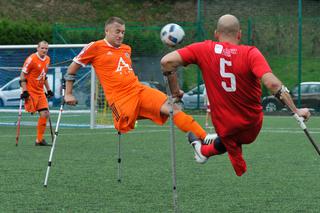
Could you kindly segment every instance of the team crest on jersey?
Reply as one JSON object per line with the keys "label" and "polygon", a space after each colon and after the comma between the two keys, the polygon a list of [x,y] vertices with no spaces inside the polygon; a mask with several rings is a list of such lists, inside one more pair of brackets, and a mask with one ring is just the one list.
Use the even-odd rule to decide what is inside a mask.
{"label": "team crest on jersey", "polygon": [[130,58],[129,52],[128,54],[126,51],[125,56],[128,58]]}
{"label": "team crest on jersey", "polygon": [[215,50],[214,50],[216,54],[221,54],[223,49],[223,46],[219,44],[216,44],[215,46]]}
{"label": "team crest on jersey", "polygon": [[129,64],[128,64],[124,61],[122,57],[119,58],[118,66],[116,70],[116,72],[120,72],[121,75],[123,71],[129,72],[133,70],[132,69]]}
{"label": "team crest on jersey", "polygon": [[44,80],[46,75],[46,73],[44,69],[43,69],[39,76],[38,75],[37,80],[40,80],[38,81],[43,80]]}

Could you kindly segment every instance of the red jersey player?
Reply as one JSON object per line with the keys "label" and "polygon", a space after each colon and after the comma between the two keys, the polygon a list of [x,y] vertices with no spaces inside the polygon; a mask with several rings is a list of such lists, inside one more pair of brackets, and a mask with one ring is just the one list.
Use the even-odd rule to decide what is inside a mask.
{"label": "red jersey player", "polygon": [[260,79],[273,94],[277,94],[289,108],[300,116],[308,119],[310,115],[309,109],[297,109],[292,101],[287,89],[283,86],[281,82],[273,73],[266,60],[257,48],[253,46],[238,45],[241,38],[240,25],[238,19],[232,15],[223,15],[218,21],[215,36],[219,42],[208,40],[203,42],[195,43],[166,55],[162,58],[161,62],[163,73],[169,77],[169,83],[173,94],[179,94],[179,87],[176,81],[174,76],[178,66],[192,64],[197,64],[201,69],[210,104],[212,121],[218,136],[212,144],[208,144],[196,138],[193,134],[189,134],[189,141],[193,146],[195,153],[195,158],[198,163],[205,163],[210,156],[222,154],[227,152],[230,160],[237,175],[240,176],[246,171],[246,164],[242,154],[242,145],[251,143],[255,140],[261,129],[263,117],[262,107],[260,102],[261,92]]}

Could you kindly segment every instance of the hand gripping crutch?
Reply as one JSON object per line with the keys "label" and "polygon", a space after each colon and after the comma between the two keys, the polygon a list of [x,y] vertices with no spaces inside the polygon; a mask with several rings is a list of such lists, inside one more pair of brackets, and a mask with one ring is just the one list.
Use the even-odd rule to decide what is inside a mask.
{"label": "hand gripping crutch", "polygon": [[57,138],[58,134],[58,129],[60,124],[61,116],[63,111],[63,107],[65,103],[64,99],[65,93],[65,81],[63,78],[62,83],[62,97],[61,104],[58,117],[57,122],[55,129],[54,138],[53,140],[51,149],[49,158],[48,165],[47,169],[44,183],[44,187],[47,187],[49,174],[52,162],[52,159],[54,151]]}
{"label": "hand gripping crutch", "polygon": [[23,100],[24,99],[20,98],[19,109],[18,115],[18,119],[16,125],[17,126],[16,131],[16,146],[18,146],[18,144],[20,133],[21,120],[22,114],[22,104]]}
{"label": "hand gripping crutch", "polygon": [[172,170],[173,196],[173,203],[174,211],[175,213],[178,212],[178,197],[176,183],[176,155],[175,136],[174,128],[173,115],[173,100],[172,95],[170,90],[168,81],[167,77],[164,77],[164,80],[166,85],[166,89],[168,97],[169,106],[170,128],[170,132],[171,152]]}
{"label": "hand gripping crutch", "polygon": [[304,122],[304,119],[295,113],[293,113],[293,116],[297,121],[301,128],[304,132],[309,140],[312,144],[319,155],[320,155],[320,151],[319,148],[309,133],[309,132]]}

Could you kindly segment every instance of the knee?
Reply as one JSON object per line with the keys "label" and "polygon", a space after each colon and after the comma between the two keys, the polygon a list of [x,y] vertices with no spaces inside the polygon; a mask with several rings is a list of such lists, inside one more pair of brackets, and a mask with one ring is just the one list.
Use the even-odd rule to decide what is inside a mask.
{"label": "knee", "polygon": [[46,111],[41,111],[40,113],[40,117],[43,117],[48,118],[50,114],[49,111],[45,110]]}

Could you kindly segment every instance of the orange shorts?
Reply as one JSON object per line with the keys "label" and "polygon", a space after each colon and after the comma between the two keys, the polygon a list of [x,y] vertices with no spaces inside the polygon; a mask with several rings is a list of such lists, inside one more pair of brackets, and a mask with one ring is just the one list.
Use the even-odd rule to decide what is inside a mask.
{"label": "orange shorts", "polygon": [[149,119],[156,123],[160,125],[164,124],[169,117],[160,113],[161,106],[164,104],[167,99],[166,95],[160,91],[143,85],[143,89],[137,95],[124,98],[111,104],[110,107],[112,111],[114,124],[115,127],[119,132],[124,133],[134,129],[136,119]]}
{"label": "orange shorts", "polygon": [[30,96],[25,101],[25,110],[28,112],[33,113],[41,109],[48,109],[48,104],[47,99],[44,93],[41,95],[31,94],[30,92]]}

